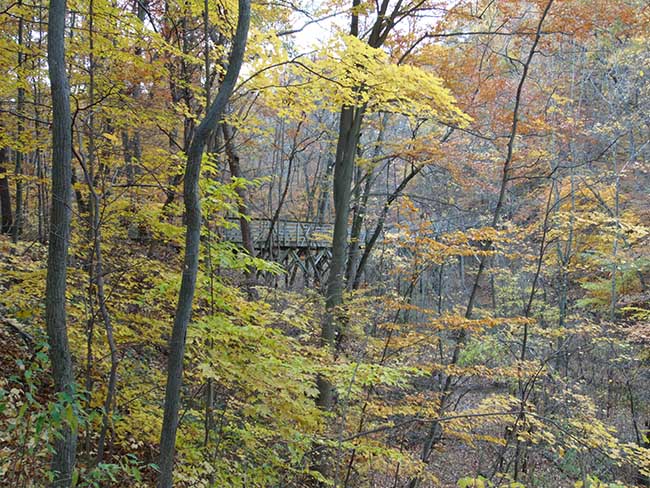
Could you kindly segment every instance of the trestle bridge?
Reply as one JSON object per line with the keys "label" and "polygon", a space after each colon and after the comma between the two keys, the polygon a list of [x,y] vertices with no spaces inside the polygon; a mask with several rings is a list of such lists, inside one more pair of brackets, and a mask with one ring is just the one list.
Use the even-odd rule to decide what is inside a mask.
{"label": "trestle bridge", "polygon": [[[334,224],[281,219],[274,222],[266,219],[251,219],[249,223],[253,247],[258,257],[274,261],[282,265],[287,271],[287,277],[292,283],[298,271],[302,271],[307,285],[312,278],[315,283],[322,283],[323,279],[329,268],[332,255],[331,249]],[[239,220],[232,219],[232,225],[223,232],[223,238],[242,246],[243,242]]]}

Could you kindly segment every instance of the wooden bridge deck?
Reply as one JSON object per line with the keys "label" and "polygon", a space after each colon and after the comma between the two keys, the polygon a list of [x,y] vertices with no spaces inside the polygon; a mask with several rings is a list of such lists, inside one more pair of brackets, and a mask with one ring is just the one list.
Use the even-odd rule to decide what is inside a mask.
{"label": "wooden bridge deck", "polygon": [[[331,247],[331,241],[333,233],[333,224],[322,224],[311,222],[284,220],[279,220],[274,224],[269,243],[269,234],[271,227],[271,220],[253,219],[250,223],[253,244],[256,249],[264,249],[268,247],[286,249],[327,249]],[[242,243],[241,231],[238,220],[232,219],[233,226],[224,230],[224,238],[235,243]]]}

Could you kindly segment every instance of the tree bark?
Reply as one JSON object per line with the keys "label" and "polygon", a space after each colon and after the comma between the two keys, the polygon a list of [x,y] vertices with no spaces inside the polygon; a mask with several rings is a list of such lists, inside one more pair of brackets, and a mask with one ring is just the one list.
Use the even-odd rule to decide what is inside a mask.
{"label": "tree bark", "polygon": [[201,161],[206,143],[219,122],[235,85],[243,60],[250,19],[250,0],[239,0],[239,12],[237,26],[227,72],[214,101],[194,133],[188,152],[184,181],[184,194],[186,218],[185,252],[182,279],[172,332],[169,343],[168,371],[160,449],[160,473],[158,481],[158,488],[172,488],[172,481],[175,447],[183,369],[183,362],[187,329],[191,315],[197,277],[201,226],[202,222],[199,189],[199,181]]}
{"label": "tree bark", "polygon": [[[328,279],[326,295],[326,312],[321,331],[321,346],[332,348],[336,343],[337,329],[341,329],[336,319],[336,308],[341,305],[345,281],[349,210],[351,195],[351,186],[357,146],[359,139],[361,126],[366,109],[365,104],[354,106],[344,106],[341,110],[336,153],[334,167],[334,177],[333,190],[335,214],[334,231],[332,246],[332,257]],[[394,26],[403,2],[397,2],[392,11],[388,14],[389,0],[383,0],[381,5],[377,4],[376,18],[369,33],[367,44],[373,48],[381,47]],[[328,409],[332,406],[333,395],[332,386],[326,378],[319,376],[317,380],[319,392],[317,403],[321,408]],[[359,18],[358,9],[361,0],[353,0],[350,27],[350,35],[359,37]],[[363,90],[364,86],[358,86],[357,90]]]}
{"label": "tree bark", "polygon": [[6,166],[7,162],[7,155],[8,151],[6,147],[2,147],[0,150],[0,231],[4,234],[8,234],[11,232],[13,225],[13,218],[9,183]]}
{"label": "tree bark", "polygon": [[[342,304],[344,285],[344,275],[346,266],[349,208],[351,196],[351,185],[355,158],[355,154],[365,107],[344,107],[341,112],[337,147],[334,171],[334,180],[333,189],[335,216],[333,241],[332,246],[332,259],[328,279],[326,295],[326,316],[323,323],[321,333],[321,343],[323,347],[334,348],[337,330],[340,326],[336,318],[336,308]],[[333,398],[332,384],[325,378],[320,375],[317,381],[319,390],[317,404],[324,409],[331,409]]]}
{"label": "tree bark", "polygon": [[[66,325],[66,268],[69,241],[71,209],[71,122],[68,79],[66,73],[64,36],[65,32],[66,0],[50,0],[49,9],[48,38],[48,59],[53,111],[52,126],[52,196],[45,303],[46,310],[45,314],[53,378],[56,390],[74,405],[75,401],[74,377]],[[63,423],[60,428],[59,434],[54,442],[55,453],[52,460],[52,468],[54,475],[51,487],[67,487],[71,485],[76,458],[77,431],[76,426]]]}
{"label": "tree bark", "polygon": [[[23,173],[23,163],[24,157],[21,146],[15,152],[15,167],[14,174],[16,179],[15,200],[15,215],[14,224],[12,230],[12,239],[15,244],[22,234],[24,209],[23,200],[23,183],[22,179]],[[24,55],[22,51],[18,51],[18,77],[19,85],[17,91],[17,96],[16,111],[18,115],[18,124],[17,128],[18,134],[18,140],[22,139],[22,135],[24,128],[23,114],[25,101],[25,90],[22,84],[23,80],[23,71]],[[18,43],[19,49],[23,49],[24,39],[24,21],[21,15],[19,19],[18,30]],[[17,4],[22,5],[21,0]]]}
{"label": "tree bark", "polygon": [[[348,289],[352,289],[357,268],[359,264],[361,255],[361,234],[367,211],[367,204],[372,187],[374,170],[371,168],[365,174],[365,181],[361,192],[360,181],[356,183],[355,194],[355,204],[353,210],[353,220],[351,232],[346,273],[346,281]],[[377,159],[381,152],[381,145],[384,140],[385,130],[389,115],[387,112],[382,118],[373,153],[373,158]],[[358,179],[361,179],[359,168],[357,171]]]}

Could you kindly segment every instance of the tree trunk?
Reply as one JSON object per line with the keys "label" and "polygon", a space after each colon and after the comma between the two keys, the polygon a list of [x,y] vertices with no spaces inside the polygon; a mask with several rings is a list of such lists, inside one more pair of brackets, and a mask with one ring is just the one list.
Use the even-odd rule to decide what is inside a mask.
{"label": "tree trunk", "polygon": [[[360,129],[365,107],[344,107],[341,112],[334,173],[334,182],[333,189],[335,214],[334,231],[332,247],[332,259],[328,279],[326,297],[326,313],[321,332],[321,344],[325,347],[334,348],[337,330],[340,326],[335,316],[337,307],[341,305],[344,287],[344,275],[346,266],[349,208],[351,196],[351,186],[355,157],[356,148],[360,133]],[[322,409],[331,409],[333,397],[332,386],[326,378],[320,376],[317,380],[319,391],[317,403]]]}
{"label": "tree trunk", "polygon": [[[355,205],[353,211],[353,221],[350,238],[350,245],[346,273],[346,280],[348,288],[352,289],[355,282],[356,272],[360,261],[361,253],[361,233],[367,211],[367,204],[372,187],[374,170],[371,168],[365,174],[365,180],[363,190],[361,193],[360,182],[357,182],[355,201]],[[381,146],[384,140],[385,130],[389,115],[386,113],[382,118],[373,153],[373,157],[375,160],[381,155]]]}
{"label": "tree trunk", "polygon": [[346,275],[346,283],[349,289],[352,283],[353,277],[359,261],[361,245],[360,241],[362,229],[365,218],[367,203],[372,185],[372,169],[365,173],[365,180],[362,191],[361,186],[361,170],[357,169],[357,182],[355,190],[355,198],[353,210],[352,225],[350,236],[350,242],[348,252]]}
{"label": "tree trunk", "polygon": [[10,234],[13,224],[13,219],[9,183],[6,166],[8,149],[5,146],[0,149],[0,231],[4,234]]}
{"label": "tree trunk", "polygon": [[[244,189],[238,188],[237,193],[241,201],[237,207],[241,215],[239,219],[243,245],[250,255],[254,257],[254,249],[251,230],[249,221],[245,217],[249,216],[247,195]],[[234,146],[233,140],[234,136],[232,128],[228,124],[224,122],[222,126],[225,148],[231,174],[232,178],[242,178],[242,174],[239,156]]]}
{"label": "tree trunk", "polygon": [[[75,403],[74,377],[66,327],[66,268],[70,229],[71,206],[71,122],[68,81],[66,73],[64,36],[65,30],[66,0],[51,0],[49,7],[48,40],[48,59],[53,111],[52,124],[52,198],[45,300],[46,311],[45,316],[54,384],[57,392],[68,396],[68,401]],[[54,477],[51,487],[67,487],[71,485],[76,456],[77,432],[76,426],[63,424],[54,442],[55,453],[52,462]]]}
{"label": "tree trunk", "polygon": [[[332,246],[332,257],[328,279],[326,295],[326,312],[321,331],[321,344],[325,347],[333,348],[340,324],[336,319],[336,308],[341,305],[345,285],[349,208],[351,196],[351,186],[357,146],[360,135],[360,129],[366,108],[365,104],[358,106],[343,106],[341,112],[335,161],[333,190],[335,214],[334,231]],[[398,2],[391,13],[387,14],[389,4],[388,0],[384,0],[378,8],[376,19],[372,26],[367,44],[375,49],[382,46],[391,30],[401,7],[401,2]],[[317,403],[321,408],[328,409],[332,406],[333,395],[332,386],[326,378],[319,376],[317,380],[319,392]],[[350,28],[350,35],[359,37],[359,17],[357,9],[361,0],[353,0]],[[357,86],[357,90],[363,90],[364,86]]]}
{"label": "tree trunk", "polygon": [[[15,218],[12,230],[12,239],[15,244],[21,236],[24,224],[23,217],[25,212],[23,206],[23,183],[22,179],[23,171],[23,161],[24,159],[23,148],[19,146],[15,152],[15,169],[14,171],[16,187],[15,192]],[[18,77],[19,85],[17,91],[17,97],[16,110],[18,117],[18,121],[17,130],[18,134],[17,139],[21,141],[24,130],[23,114],[25,101],[25,90],[21,83],[24,81],[23,72],[24,55],[22,51],[18,51]],[[24,21],[21,15],[19,19],[18,30],[18,41],[19,49],[23,49],[24,37]],[[22,5],[21,0],[17,4]]]}
{"label": "tree trunk", "polygon": [[[240,200],[238,206],[240,228],[243,246],[250,256],[255,256],[255,252],[249,217],[249,210],[247,190],[239,186],[236,191]],[[223,121],[222,126],[226,156],[228,160],[230,170],[232,178],[242,178],[242,174],[239,155],[233,143],[234,134],[231,126]],[[253,291],[252,287],[255,285],[255,272],[249,269],[246,273],[246,278],[249,296]]]}
{"label": "tree trunk", "polygon": [[208,139],[220,120],[236,82],[243,60],[250,18],[250,0],[239,0],[239,13],[237,26],[227,71],[215,100],[194,133],[187,157],[184,181],[184,195],[187,227],[185,238],[185,252],[182,279],[172,332],[169,343],[169,351],[164,413],[160,446],[160,473],[158,481],[158,488],[172,488],[172,481],[175,446],[183,369],[183,362],[187,329],[191,315],[197,276],[201,225],[201,212],[199,190],[199,179],[203,152]]}

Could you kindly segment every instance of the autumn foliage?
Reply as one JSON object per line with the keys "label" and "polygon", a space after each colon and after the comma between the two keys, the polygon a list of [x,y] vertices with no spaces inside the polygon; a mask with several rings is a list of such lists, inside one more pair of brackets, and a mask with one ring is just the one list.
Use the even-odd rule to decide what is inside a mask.
{"label": "autumn foliage", "polygon": [[[650,245],[650,97],[650,8],[638,0],[328,1],[318,2],[254,2],[243,65],[223,115],[206,139],[199,180],[202,219],[197,280],[185,346],[173,487],[627,487],[650,485]],[[235,0],[68,0],[65,21],[66,73],[70,83],[72,172],[71,229],[65,306],[74,378],[74,393],[56,390],[45,320],[48,238],[52,223],[53,115],[47,51],[48,5],[43,0],[0,1],[0,486],[156,487],[171,333],[185,264],[187,211],[182,192],[193,138],[224,83],[240,11]],[[79,433],[73,477],[59,482],[50,462],[63,428]],[[346,245],[331,242],[343,190],[349,191]],[[340,277],[329,274],[333,254],[345,257]],[[348,188],[341,188],[340,173],[344,158],[350,169]],[[341,290],[342,300],[332,300],[327,290]],[[340,158],[344,142],[354,149]],[[323,403],[324,384],[333,396]]]}

